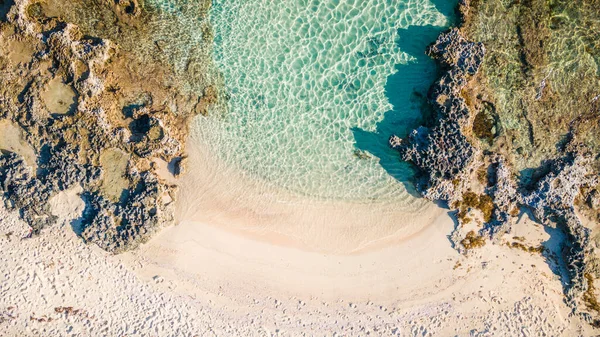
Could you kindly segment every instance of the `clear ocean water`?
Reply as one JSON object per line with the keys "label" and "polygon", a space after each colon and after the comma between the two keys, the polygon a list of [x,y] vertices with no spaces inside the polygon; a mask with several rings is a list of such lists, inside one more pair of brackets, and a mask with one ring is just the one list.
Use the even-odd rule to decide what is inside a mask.
{"label": "clear ocean water", "polygon": [[[198,121],[197,128],[203,139],[222,160],[244,172],[248,176],[280,188],[316,198],[365,201],[387,199],[406,199],[411,187],[408,182],[413,174],[409,166],[400,162],[396,153],[388,148],[387,141],[391,134],[405,135],[420,123],[427,90],[437,76],[435,63],[424,54],[425,48],[452,23],[456,1],[430,0],[213,0],[210,16],[214,37],[212,53],[228,100],[208,117]],[[194,14],[185,0],[188,10],[180,12],[179,18],[194,35]],[[155,2],[163,10],[176,10],[182,6],[177,0]]]}

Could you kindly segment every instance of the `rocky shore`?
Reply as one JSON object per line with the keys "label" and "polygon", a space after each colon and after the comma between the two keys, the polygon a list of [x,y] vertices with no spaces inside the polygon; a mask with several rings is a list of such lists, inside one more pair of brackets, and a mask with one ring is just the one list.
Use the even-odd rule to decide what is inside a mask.
{"label": "rocky shore", "polygon": [[[590,140],[588,133],[598,122],[599,109],[595,99],[588,100],[583,91],[590,82],[598,82],[598,74],[587,74],[581,84],[582,92],[564,93],[546,114],[560,114],[563,102],[570,100],[577,102],[565,117],[554,123],[538,110],[537,101],[547,101],[549,93],[562,90],[547,78],[542,79],[538,95],[531,99],[527,84],[510,83],[511,78],[498,76],[515,73],[511,63],[498,62],[503,46],[495,43],[470,42],[468,38],[481,36],[488,27],[484,22],[499,19],[495,17],[485,17],[494,6],[510,12],[516,12],[540,25],[545,24],[545,18],[538,13],[544,5],[536,1],[510,5],[508,9],[493,1],[489,3],[462,1],[459,7],[463,21],[461,27],[442,34],[426,53],[438,61],[444,73],[431,88],[428,99],[437,113],[432,126],[415,129],[406,140],[392,135],[390,145],[399,151],[403,160],[413,163],[419,171],[416,185],[423,196],[430,200],[443,202],[456,211],[457,226],[450,237],[455,248],[465,254],[489,241],[523,249],[530,252],[546,254],[549,261],[557,258],[568,273],[564,285],[566,299],[576,313],[595,326],[600,324],[595,280],[600,277],[597,236],[600,215],[596,200],[599,192],[598,142]],[[503,24],[484,33],[491,34],[496,30],[515,29],[521,44],[518,50],[525,66],[518,69],[526,80],[532,81],[535,73],[551,72],[538,58],[553,57],[549,46],[553,35],[564,34],[561,30],[545,35],[517,24],[508,27]],[[562,229],[566,239],[560,244],[561,256],[554,256],[543,247],[528,247],[508,235],[517,219],[531,211],[536,220],[548,227]],[[511,129],[511,117],[523,113],[523,120],[527,124],[533,148],[526,150],[518,144],[529,137],[516,137]],[[516,112],[514,106],[499,104],[503,92],[491,84],[493,80],[499,86],[505,85],[523,103]],[[581,127],[581,120],[586,120],[587,127]],[[556,151],[545,151],[550,144]],[[588,46],[591,54],[598,51]],[[531,104],[529,109],[523,104]]]}
{"label": "rocky shore", "polygon": [[[123,49],[112,41],[87,35],[78,27],[50,14],[45,2],[19,0],[4,5],[5,17],[0,23],[0,75],[2,79],[2,91],[0,95],[0,115],[5,129],[19,130],[24,146],[13,149],[0,143],[0,186],[8,209],[19,209],[22,218],[31,226],[31,235],[37,235],[41,229],[56,222],[56,217],[49,208],[49,201],[59,194],[79,186],[86,206],[83,216],[78,220],[76,229],[84,240],[95,243],[110,252],[120,252],[134,247],[146,240],[164,224],[172,222],[176,186],[169,184],[169,175],[176,175],[183,170],[185,141],[190,117],[205,111],[216,99],[216,92],[207,85],[202,96],[183,89],[185,83],[178,80],[177,71],[166,62],[149,63],[136,55],[135,51]],[[131,24],[144,19],[137,1],[106,3],[104,10],[113,12],[117,19],[115,25]]]}
{"label": "rocky shore", "polygon": [[[420,171],[415,184],[424,198],[442,203],[456,212],[456,226],[450,236],[454,248],[468,256],[474,249],[490,243],[517,248],[533,254],[542,254],[563,280],[565,298],[575,313],[594,326],[600,326],[600,305],[598,301],[600,222],[600,143],[596,136],[600,130],[599,49],[594,8],[600,5],[597,0],[578,0],[565,4],[550,4],[541,0],[524,1],[505,5],[498,1],[462,1],[460,5],[462,25],[442,34],[426,53],[438,61],[443,74],[430,91],[428,99],[436,114],[432,122],[413,131],[405,140],[392,135],[389,144]],[[4,208],[17,212],[29,226],[32,237],[56,222],[59,216],[52,211],[51,200],[77,189],[86,205],[82,217],[73,223],[73,229],[84,240],[115,254],[138,247],[166,224],[172,224],[177,188],[171,179],[185,170],[185,146],[190,118],[205,113],[221,97],[206,75],[206,59],[197,68],[189,59],[183,67],[169,62],[163,40],[139,43],[152,14],[144,11],[143,2],[118,0],[93,4],[113,20],[113,26],[83,27],[72,23],[51,7],[52,1],[17,0],[0,2],[0,186]],[[565,234],[558,253],[510,235],[517,220],[529,215],[548,228],[557,228]],[[120,44],[125,26],[140,28]],[[195,78],[194,90],[181,78],[182,72]],[[86,1],[74,1],[68,6],[84,8]],[[581,48],[559,47],[572,40]],[[579,32],[577,39],[569,39],[571,30]],[[18,134],[17,140],[3,137],[7,134]],[[210,41],[210,29],[206,27],[205,40]],[[567,54],[570,49],[582,50],[579,54]],[[151,63],[147,57],[157,55]]]}

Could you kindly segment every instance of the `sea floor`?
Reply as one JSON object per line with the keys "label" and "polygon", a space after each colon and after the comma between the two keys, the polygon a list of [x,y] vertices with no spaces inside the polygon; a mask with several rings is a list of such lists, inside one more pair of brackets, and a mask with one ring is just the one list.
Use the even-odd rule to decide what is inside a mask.
{"label": "sea floor", "polygon": [[[243,1],[215,1],[210,11],[210,19],[214,33],[214,61],[222,76],[222,90],[226,99],[214,108],[208,117],[195,123],[204,146],[208,146],[221,160],[252,178],[311,198],[349,200],[360,202],[376,200],[418,204],[414,190],[409,182],[415,172],[388,147],[388,138],[393,133],[407,133],[422,122],[421,110],[428,89],[437,76],[437,66],[424,52],[426,46],[453,22],[453,2],[368,0],[364,1]],[[189,16],[195,12],[181,12],[190,29],[194,28]]]}

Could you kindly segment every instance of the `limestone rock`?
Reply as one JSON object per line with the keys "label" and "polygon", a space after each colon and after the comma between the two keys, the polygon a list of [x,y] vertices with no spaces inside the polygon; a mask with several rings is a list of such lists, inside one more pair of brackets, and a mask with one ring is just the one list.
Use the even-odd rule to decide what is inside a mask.
{"label": "limestone rock", "polygon": [[[29,42],[26,56],[0,70],[4,87],[0,95],[0,117],[20,128],[37,161],[37,170],[32,169],[17,153],[0,152],[0,192],[7,206],[20,211],[21,217],[31,226],[33,235],[39,234],[42,229],[55,223],[57,219],[50,213],[48,201],[54,196],[79,184],[86,207],[81,223],[83,238],[111,252],[120,252],[134,247],[173,219],[175,187],[157,179],[150,164],[155,157],[168,162],[183,157],[183,146],[187,136],[187,121],[194,113],[198,100],[197,95],[188,93],[174,81],[164,81],[153,78],[139,79],[150,73],[157,78],[171,78],[175,76],[170,66],[153,63],[152,73],[139,65],[148,67],[148,63],[121,49],[111,41],[86,35],[77,26],[46,15],[40,3],[23,0],[15,0],[6,17],[6,33],[0,39],[24,39]],[[120,21],[139,25],[142,8],[137,0],[109,1]],[[123,154],[125,165],[105,160],[106,151]],[[214,89],[206,89],[204,109],[217,100]]]}
{"label": "limestone rock", "polygon": [[463,189],[458,184],[464,176],[468,175],[473,168],[478,151],[469,141],[462,131],[471,116],[465,101],[461,95],[461,91],[467,83],[467,76],[475,74],[483,60],[485,49],[482,44],[469,42],[464,39],[458,29],[453,29],[439,36],[435,44],[429,48],[428,53],[449,70],[430,89],[429,100],[437,113],[435,125],[431,128],[421,127],[412,131],[407,140],[401,140],[396,136],[390,137],[390,145],[399,151],[403,160],[413,163],[421,173],[421,177],[417,183],[417,187],[425,197],[431,200],[441,200],[451,203],[459,199]]}
{"label": "limestone rock", "polygon": [[595,248],[590,239],[591,230],[585,227],[575,211],[575,200],[580,194],[582,188],[596,186],[600,180],[597,174],[591,168],[592,157],[580,152],[570,153],[565,157],[555,161],[549,173],[539,181],[535,190],[522,198],[522,202],[532,209],[537,219],[543,222],[554,221],[563,226],[569,240],[567,259],[567,265],[571,281],[567,291],[572,304],[576,306],[577,302],[589,286],[586,279],[586,274],[595,274],[597,265],[594,252]]}

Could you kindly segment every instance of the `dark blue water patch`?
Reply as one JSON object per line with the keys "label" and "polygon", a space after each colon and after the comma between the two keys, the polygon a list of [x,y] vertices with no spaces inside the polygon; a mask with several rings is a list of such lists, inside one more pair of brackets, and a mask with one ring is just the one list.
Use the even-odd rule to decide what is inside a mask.
{"label": "dark blue water patch", "polygon": [[10,9],[14,4],[14,0],[0,0],[0,21],[6,21],[8,12]]}
{"label": "dark blue water patch", "polygon": [[[410,164],[402,161],[397,152],[389,147],[389,137],[394,134],[404,138],[414,129],[422,125],[430,124],[434,114],[430,105],[427,100],[427,93],[430,87],[440,75],[440,70],[435,61],[426,55],[426,48],[437,39],[440,33],[448,29],[448,27],[426,25],[422,26],[412,26],[398,31],[399,40],[397,42],[400,49],[413,57],[413,60],[405,64],[396,65],[397,72],[388,78],[386,85],[386,96],[393,107],[391,111],[386,112],[382,121],[378,123],[374,132],[364,130],[357,128],[352,129],[355,138],[356,146],[359,150],[368,152],[379,158],[380,165],[394,178],[403,183],[409,192],[414,195],[418,195],[413,184],[416,172]],[[457,19],[454,10],[458,1],[438,1],[433,2],[438,11],[450,18],[451,25]]]}
{"label": "dark blue water patch", "polygon": [[450,20],[449,26],[453,26],[457,25],[457,21],[459,16],[458,10],[458,6],[459,0],[432,0],[431,2],[436,8],[438,12],[439,12]]}

